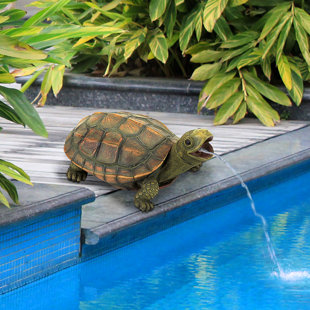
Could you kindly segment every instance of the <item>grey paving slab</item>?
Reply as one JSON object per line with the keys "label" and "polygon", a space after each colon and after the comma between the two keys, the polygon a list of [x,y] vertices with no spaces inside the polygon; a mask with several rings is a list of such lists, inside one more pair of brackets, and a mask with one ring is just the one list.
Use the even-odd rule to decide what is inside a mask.
{"label": "grey paving slab", "polygon": [[[136,224],[169,212],[181,206],[203,198],[207,196],[231,187],[239,183],[238,179],[234,177],[232,172],[220,161],[215,158],[204,164],[203,168],[198,172],[194,174],[189,172],[176,180],[171,186],[161,189],[159,194],[154,200],[156,208],[150,213],[142,213],[133,207],[133,201],[134,193],[129,191],[119,191],[98,198],[94,202],[83,207],[82,226],[84,229],[86,244],[95,244],[99,242],[101,238]],[[223,157],[241,174],[246,181],[248,181],[278,170],[298,162],[302,160],[310,158],[310,126],[272,138],[224,155]]]}

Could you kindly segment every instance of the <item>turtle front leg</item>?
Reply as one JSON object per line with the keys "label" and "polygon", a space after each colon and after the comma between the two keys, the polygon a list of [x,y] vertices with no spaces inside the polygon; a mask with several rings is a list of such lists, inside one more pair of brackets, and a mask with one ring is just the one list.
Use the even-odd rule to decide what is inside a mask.
{"label": "turtle front leg", "polygon": [[203,163],[198,164],[200,165],[195,166],[189,170],[192,172],[196,172],[199,171],[202,166]]}
{"label": "turtle front leg", "polygon": [[135,206],[143,212],[147,212],[151,211],[154,207],[152,201],[151,203],[151,199],[155,197],[158,193],[159,189],[158,181],[154,178],[150,178],[152,179],[147,179],[143,181],[140,185],[140,189],[137,192],[135,196],[135,201],[134,199]]}
{"label": "turtle front leg", "polygon": [[87,172],[77,166],[71,162],[70,166],[67,171],[67,179],[71,181],[79,183],[81,181],[85,181],[87,176]]}

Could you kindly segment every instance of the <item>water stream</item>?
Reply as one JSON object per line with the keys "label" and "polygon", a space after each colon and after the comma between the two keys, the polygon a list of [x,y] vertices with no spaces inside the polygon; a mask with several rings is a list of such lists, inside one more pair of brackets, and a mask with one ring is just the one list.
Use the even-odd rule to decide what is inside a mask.
{"label": "water stream", "polygon": [[251,208],[255,216],[260,219],[265,237],[267,245],[268,252],[271,259],[278,271],[273,272],[272,275],[283,280],[290,281],[295,281],[305,279],[310,279],[310,273],[306,271],[295,271],[285,272],[281,266],[276,255],[274,248],[272,244],[268,230],[268,225],[264,216],[257,212],[255,204],[250,191],[248,187],[245,183],[241,176],[224,158],[217,154],[206,151],[203,152],[213,155],[218,159],[222,161],[233,173],[237,177],[240,182],[242,187],[246,190],[247,195],[250,201]]}

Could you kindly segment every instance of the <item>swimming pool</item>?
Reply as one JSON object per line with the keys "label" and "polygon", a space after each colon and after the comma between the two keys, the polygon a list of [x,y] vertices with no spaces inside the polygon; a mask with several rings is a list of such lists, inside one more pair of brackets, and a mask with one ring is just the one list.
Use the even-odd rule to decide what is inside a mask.
{"label": "swimming pool", "polygon": [[[270,309],[309,309],[310,299],[310,279],[285,281],[273,276],[274,266],[269,257],[261,224],[253,215],[248,200],[245,198],[175,226],[102,256],[80,264],[21,288],[0,297],[0,309],[90,309]],[[268,221],[271,238],[280,263],[285,271],[310,271],[310,169],[266,189],[253,194],[258,212],[264,215]]]}

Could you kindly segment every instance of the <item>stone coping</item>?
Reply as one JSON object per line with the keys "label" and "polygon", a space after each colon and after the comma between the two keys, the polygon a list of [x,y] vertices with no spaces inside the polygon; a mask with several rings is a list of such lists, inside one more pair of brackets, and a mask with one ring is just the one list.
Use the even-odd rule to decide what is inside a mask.
{"label": "stone coping", "polygon": [[[208,205],[208,201],[214,201],[214,196],[230,198],[245,195],[244,190],[240,195],[239,181],[223,163],[214,158],[205,164],[197,174],[186,173],[182,178],[178,178],[172,185],[161,190],[155,201],[155,209],[148,213],[142,213],[133,206],[133,192],[119,191],[97,198],[95,202],[84,206],[82,220],[82,229],[84,244],[84,254],[86,258],[101,254],[113,249],[142,238],[157,231],[155,226],[161,227],[156,218],[168,222],[164,225],[169,225],[169,216],[176,214],[175,218],[171,219],[172,225],[190,218],[200,213],[207,212],[216,207],[212,205]],[[224,155],[225,160],[229,162],[246,181],[254,180],[303,161],[310,159],[310,125],[305,127],[264,141]],[[205,206],[198,206],[203,209],[196,212],[194,203],[205,200]],[[225,194],[225,190],[239,187],[239,192],[237,196],[233,193]],[[176,211],[192,204],[190,211],[182,213]],[[260,187],[257,181],[256,187]],[[117,236],[123,234],[122,238]],[[144,229],[139,229],[139,225]]]}
{"label": "stone coping", "polygon": [[18,205],[11,203],[11,207],[10,209],[1,204],[0,209],[0,228],[15,224],[20,221],[31,219],[51,211],[55,211],[59,209],[73,204],[80,205],[93,201],[95,197],[94,193],[88,189],[84,188],[79,188],[71,186],[65,186],[35,183],[32,187],[19,182],[13,181],[17,189],[21,203]]}

